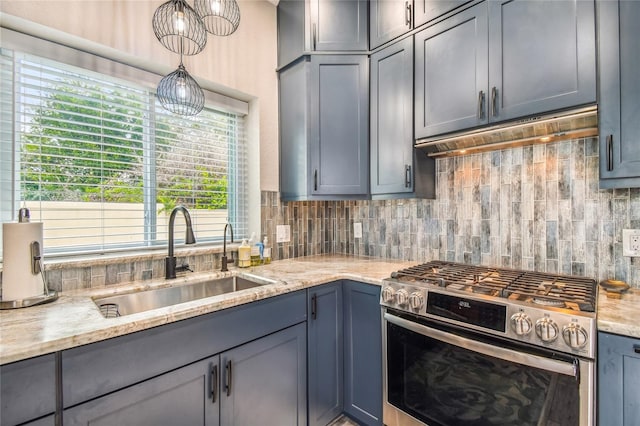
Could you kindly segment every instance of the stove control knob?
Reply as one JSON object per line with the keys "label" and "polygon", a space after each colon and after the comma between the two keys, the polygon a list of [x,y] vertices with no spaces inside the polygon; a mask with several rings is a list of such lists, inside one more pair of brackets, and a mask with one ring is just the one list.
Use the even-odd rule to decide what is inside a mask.
{"label": "stove control knob", "polygon": [[403,289],[401,289],[396,292],[395,296],[397,304],[401,306],[406,305],[408,301],[409,296],[407,291]]}
{"label": "stove control knob", "polygon": [[564,326],[562,331],[562,335],[565,342],[568,346],[574,349],[579,349],[584,347],[587,343],[588,339],[588,335],[587,331],[578,324],[573,323]]}
{"label": "stove control knob", "polygon": [[559,331],[558,326],[554,323],[552,319],[544,317],[536,321],[535,328],[536,333],[539,338],[544,342],[553,342],[558,337]]}
{"label": "stove control knob", "polygon": [[395,291],[392,287],[386,286],[382,291],[382,299],[384,303],[389,303],[387,304],[393,303],[395,295]]}
{"label": "stove control knob", "polygon": [[424,298],[420,292],[418,291],[414,291],[409,297],[409,305],[412,309],[417,310],[418,310],[423,307],[424,302]]}
{"label": "stove control knob", "polygon": [[511,326],[513,330],[517,335],[521,336],[526,335],[530,333],[532,329],[532,323],[530,318],[523,312],[519,312],[511,316]]}

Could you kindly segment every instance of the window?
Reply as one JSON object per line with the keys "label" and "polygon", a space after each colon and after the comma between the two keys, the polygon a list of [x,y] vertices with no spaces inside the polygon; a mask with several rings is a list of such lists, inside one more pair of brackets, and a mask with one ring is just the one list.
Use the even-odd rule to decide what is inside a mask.
{"label": "window", "polygon": [[[238,234],[243,236],[247,227],[247,159],[243,116],[207,107],[196,117],[181,117],[165,111],[156,100],[154,91],[146,86],[38,57],[2,49],[1,115],[2,135],[0,142],[0,198],[3,221],[14,216],[17,209],[25,205],[31,210],[32,221],[43,221],[45,253],[87,251],[102,252],[115,249],[149,247],[166,243],[168,218],[172,208],[181,203],[189,209],[198,242],[220,240],[225,223],[229,220]],[[176,240],[180,242],[184,220],[176,220]]]}

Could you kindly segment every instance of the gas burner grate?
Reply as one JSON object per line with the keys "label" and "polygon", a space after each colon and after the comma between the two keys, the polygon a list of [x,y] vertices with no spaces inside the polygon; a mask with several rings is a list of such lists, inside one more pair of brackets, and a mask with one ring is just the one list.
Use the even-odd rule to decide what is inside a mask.
{"label": "gas burner grate", "polygon": [[391,277],[400,281],[411,282],[473,292],[479,294],[485,294],[548,306],[567,307],[572,309],[590,312],[595,312],[596,286],[595,280],[583,277],[557,275],[553,274],[469,265],[451,262],[434,261],[410,267],[393,273]]}

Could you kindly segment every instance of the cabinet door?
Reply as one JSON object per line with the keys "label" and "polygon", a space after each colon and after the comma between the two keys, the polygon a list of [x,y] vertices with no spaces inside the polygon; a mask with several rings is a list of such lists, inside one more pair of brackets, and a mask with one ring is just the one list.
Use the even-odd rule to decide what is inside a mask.
{"label": "cabinet door", "polygon": [[600,186],[604,188],[618,188],[640,187],[640,111],[638,104],[640,97],[640,46],[638,42],[640,38],[640,2],[631,0],[621,1],[599,1],[598,7],[599,77],[600,175]]}
{"label": "cabinet door", "polygon": [[368,29],[367,0],[308,0],[310,11],[312,50],[317,51],[366,51],[368,46]]}
{"label": "cabinet door", "polygon": [[12,425],[25,422],[45,415],[54,413],[56,408],[56,375],[55,355],[51,354],[29,359],[0,366],[0,424]]}
{"label": "cabinet door", "polygon": [[311,172],[309,193],[315,195],[363,195],[368,193],[369,158],[368,153],[368,58],[364,55],[347,55],[343,56],[311,56],[310,118],[310,152]]}
{"label": "cabinet door", "polygon": [[222,377],[220,421],[223,426],[284,426],[305,425],[307,416],[306,405],[306,340],[305,323],[294,326],[238,347],[221,355],[221,365],[224,371]]}
{"label": "cabinet door", "polygon": [[342,413],[343,370],[342,286],[339,282],[309,289],[308,341],[309,379],[309,426],[325,425]]}
{"label": "cabinet door", "polygon": [[574,0],[556,1],[516,0],[489,1],[489,71],[490,121],[501,121],[595,102],[595,26],[593,1]]}
{"label": "cabinet door", "polygon": [[90,425],[94,426],[131,425],[167,426],[182,425],[219,425],[219,393],[216,379],[219,378],[219,360],[217,356],[181,368],[122,390],[65,410],[63,414],[65,425]]}
{"label": "cabinet door", "polygon": [[628,426],[637,425],[640,418],[640,401],[638,397],[640,393],[640,340],[606,333],[598,333],[598,409],[599,425],[611,425]]}
{"label": "cabinet door", "polygon": [[417,27],[430,21],[470,1],[468,0],[414,0],[414,26]]}
{"label": "cabinet door", "polygon": [[308,25],[308,20],[305,0],[280,0],[277,5],[277,23],[278,45],[278,66],[281,67],[295,60],[309,50],[309,38],[306,29]]}
{"label": "cabinet door", "polygon": [[369,25],[370,31],[370,48],[373,49],[407,32],[412,29],[412,14],[413,0],[409,1],[403,0],[370,0],[370,21]]}
{"label": "cabinet door", "polygon": [[380,295],[380,287],[372,285],[345,280],[343,286],[344,296],[345,376],[345,390],[344,409],[346,413],[364,424],[371,425],[382,425],[382,351]]}
{"label": "cabinet door", "polygon": [[378,52],[371,56],[371,117],[370,122],[371,130],[371,165],[371,194],[409,193],[413,191],[413,125],[413,38],[407,38]]}
{"label": "cabinet door", "polygon": [[476,126],[487,122],[488,43],[487,36],[487,7],[484,2],[420,32],[415,35],[415,138],[422,138]]}

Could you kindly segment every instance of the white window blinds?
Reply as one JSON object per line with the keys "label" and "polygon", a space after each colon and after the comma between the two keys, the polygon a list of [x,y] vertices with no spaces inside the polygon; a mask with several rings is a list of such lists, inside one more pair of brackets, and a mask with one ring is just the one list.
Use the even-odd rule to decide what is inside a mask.
{"label": "white window blinds", "polygon": [[[1,210],[15,210],[25,204],[31,211],[32,221],[43,221],[45,253],[83,251],[101,252],[113,249],[148,247],[165,243],[168,219],[172,208],[181,203],[190,210],[197,242],[214,241],[222,238],[223,225],[229,220],[238,234],[243,236],[247,227],[247,158],[243,116],[207,108],[195,117],[181,117],[165,111],[155,99],[155,94],[144,86],[53,61],[2,49],[2,139],[0,143],[0,197],[3,201]],[[176,241],[183,237],[182,221],[177,220]],[[11,212],[3,211],[2,218],[11,217]]]}

